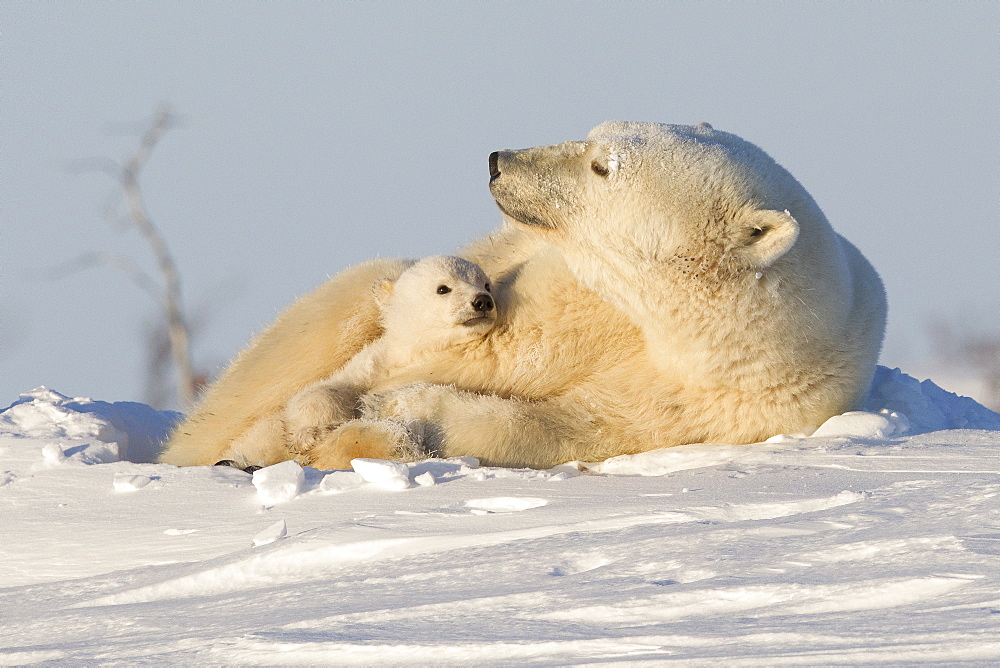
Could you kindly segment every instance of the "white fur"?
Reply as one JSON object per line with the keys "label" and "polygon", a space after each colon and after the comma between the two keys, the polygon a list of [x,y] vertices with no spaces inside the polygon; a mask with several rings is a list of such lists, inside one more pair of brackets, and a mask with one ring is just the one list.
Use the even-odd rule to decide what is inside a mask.
{"label": "white fur", "polygon": [[[796,180],[755,145],[711,127],[612,122],[596,127],[584,141],[499,153],[491,189],[509,224],[463,253],[491,275],[500,312],[499,324],[474,344],[448,347],[410,361],[393,373],[393,386],[362,396],[362,416],[331,432],[311,452],[316,466],[342,466],[353,456],[392,457],[415,448],[445,456],[472,455],[488,464],[544,467],[570,460],[589,460],[692,442],[748,443],[777,434],[812,430],[832,415],[854,408],[868,390],[886,321],[882,281],[856,248],[833,232],[817,205]],[[266,427],[292,395],[343,365],[380,332],[377,309],[366,287],[377,270],[391,279],[400,267],[383,261],[343,273],[289,309],[218,381],[196,412],[173,436],[161,460],[178,464],[213,463],[221,453],[253,450],[249,437]],[[280,460],[286,453],[253,451],[262,460]],[[266,385],[268,375],[283,375],[279,390]],[[313,324],[310,318],[322,305],[323,321]],[[312,328],[319,327],[328,343],[322,346]]]}
{"label": "white fur", "polygon": [[[393,378],[403,369],[418,363],[421,357],[480,340],[494,327],[497,312],[491,296],[489,279],[478,265],[458,257],[436,256],[418,261],[395,280],[381,279],[373,285],[375,299],[381,310],[383,335],[365,346],[338,371],[299,392],[290,399],[284,411],[284,421],[289,450],[304,464],[312,460],[310,452],[323,436],[342,424],[360,416],[354,413],[361,395],[374,390],[385,390],[393,387]],[[484,299],[489,305],[485,308],[477,308],[476,303]]]}

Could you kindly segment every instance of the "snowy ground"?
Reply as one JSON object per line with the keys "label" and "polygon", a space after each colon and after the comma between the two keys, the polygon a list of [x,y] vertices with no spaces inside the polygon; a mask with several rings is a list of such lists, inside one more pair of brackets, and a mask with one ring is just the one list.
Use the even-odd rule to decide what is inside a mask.
{"label": "snowy ground", "polygon": [[149,463],[175,415],[158,413],[141,404],[90,402],[39,388],[0,414],[0,664],[60,663],[87,664],[568,664],[680,660],[690,665],[911,663],[932,661],[991,664],[1000,661],[1000,416],[927,383],[882,368],[869,406],[874,412],[835,417],[812,438],[780,437],[752,446],[686,446],[603,462],[590,473],[479,468],[474,461],[434,460],[402,467],[368,461],[355,472],[320,472],[288,463],[250,475],[225,467],[177,468]]}

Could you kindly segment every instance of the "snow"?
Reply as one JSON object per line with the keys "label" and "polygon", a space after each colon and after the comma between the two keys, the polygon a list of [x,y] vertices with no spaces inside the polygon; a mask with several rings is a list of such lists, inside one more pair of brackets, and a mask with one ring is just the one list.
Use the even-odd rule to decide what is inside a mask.
{"label": "snow", "polygon": [[146,476],[140,475],[116,474],[113,480],[113,484],[115,491],[122,492],[126,492],[137,491],[150,483],[152,479]]}
{"label": "snow", "polygon": [[617,172],[619,168],[621,159],[620,155],[616,153],[612,153],[608,156],[607,163],[607,169],[611,172]]}
{"label": "snow", "polygon": [[363,481],[376,484],[388,489],[400,491],[410,487],[409,474],[409,467],[405,464],[397,462],[365,458],[356,458],[351,461],[351,466],[356,473],[360,475]]}
{"label": "snow", "polygon": [[297,496],[305,483],[305,475],[301,466],[296,461],[287,461],[254,471],[252,475],[252,483],[256,487],[258,498],[262,503],[270,505],[286,502]]}
{"label": "snow", "polygon": [[698,444],[540,471],[482,467],[472,457],[402,464],[356,459],[356,471],[320,471],[288,462],[247,474],[228,466],[180,468],[152,463],[157,445],[179,416],[136,404],[71,399],[43,387],[28,393],[0,414],[0,665],[27,664],[450,665],[557,665],[604,662],[766,665],[897,663],[997,663],[1000,652],[1000,414],[895,370],[880,369],[866,410],[833,417],[811,436],[784,434],[750,446]]}
{"label": "snow", "polygon": [[253,546],[259,546],[269,544],[287,536],[287,525],[284,520],[280,520],[258,534],[253,539]]}

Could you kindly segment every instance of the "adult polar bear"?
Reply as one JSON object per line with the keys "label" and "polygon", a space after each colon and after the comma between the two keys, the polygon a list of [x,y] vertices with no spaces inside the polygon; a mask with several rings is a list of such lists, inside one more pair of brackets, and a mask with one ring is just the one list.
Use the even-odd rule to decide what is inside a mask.
{"label": "adult polar bear", "polygon": [[[873,373],[885,325],[885,294],[877,273],[855,247],[834,232],[813,199],[788,172],[753,144],[704,124],[693,126],[608,122],[593,129],[586,140],[490,155],[490,188],[508,224],[462,253],[491,275],[502,319],[473,355],[449,354],[414,366],[398,387],[366,397],[363,418],[343,425],[314,450],[318,468],[345,467],[347,453],[389,458],[412,447],[399,423],[410,425],[427,453],[442,456],[472,455],[491,465],[546,467],[570,460],[592,460],[692,442],[750,443],[780,432],[808,431],[862,401]],[[369,297],[372,281],[400,274],[402,263],[384,259],[347,270],[296,303],[238,357],[168,443],[161,461],[182,465],[213,464],[222,452],[246,444],[257,453],[279,428],[272,416],[291,395],[335,370],[379,333],[376,310]],[[266,464],[290,457],[275,445],[259,463]]]}

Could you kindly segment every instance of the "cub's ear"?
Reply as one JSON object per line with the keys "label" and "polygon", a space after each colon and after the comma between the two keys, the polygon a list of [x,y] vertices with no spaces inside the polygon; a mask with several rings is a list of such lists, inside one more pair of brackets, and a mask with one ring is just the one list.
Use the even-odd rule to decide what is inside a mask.
{"label": "cub's ear", "polygon": [[388,304],[389,299],[394,289],[395,281],[388,278],[381,278],[372,283],[372,291],[376,305],[381,310],[385,310]]}
{"label": "cub's ear", "polygon": [[799,225],[793,216],[787,211],[766,210],[762,209],[751,212],[740,224],[739,236],[734,247],[734,253],[749,268],[763,269],[770,266],[792,248],[799,233]]}

